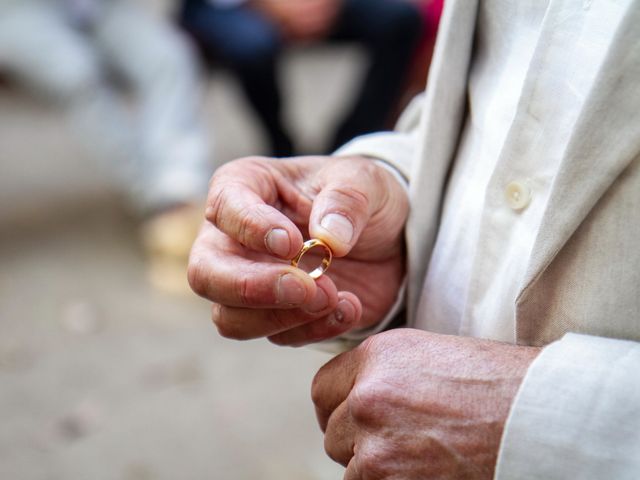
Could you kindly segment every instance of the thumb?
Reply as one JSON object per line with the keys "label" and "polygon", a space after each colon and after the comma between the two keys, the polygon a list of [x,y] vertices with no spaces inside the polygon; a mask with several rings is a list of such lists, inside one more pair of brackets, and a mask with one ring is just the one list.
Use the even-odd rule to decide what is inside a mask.
{"label": "thumb", "polygon": [[321,188],[313,203],[309,226],[309,232],[312,238],[319,238],[329,245],[336,257],[346,256],[356,244],[372,216],[380,207],[386,195],[386,183],[384,175],[373,161],[362,158],[334,159],[318,173],[318,180]]}

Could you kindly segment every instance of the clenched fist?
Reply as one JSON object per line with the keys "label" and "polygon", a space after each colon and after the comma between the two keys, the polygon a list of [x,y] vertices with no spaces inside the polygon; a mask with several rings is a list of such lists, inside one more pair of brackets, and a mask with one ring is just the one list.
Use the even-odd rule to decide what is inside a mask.
{"label": "clenched fist", "polygon": [[523,347],[479,339],[433,334],[415,329],[399,329],[389,331],[369,338],[357,348],[333,359],[318,372],[312,386],[312,396],[320,425],[325,434],[325,450],[336,461],[346,466],[345,480],[384,479],[410,480],[439,479],[492,479],[502,434],[511,405],[528,367],[540,350],[534,347]]}

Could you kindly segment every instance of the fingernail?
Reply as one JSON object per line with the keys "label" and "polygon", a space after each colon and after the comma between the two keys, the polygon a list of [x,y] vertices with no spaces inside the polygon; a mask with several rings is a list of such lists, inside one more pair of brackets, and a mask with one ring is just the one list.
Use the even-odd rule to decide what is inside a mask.
{"label": "fingernail", "polygon": [[342,324],[346,322],[351,322],[355,317],[356,312],[354,307],[349,301],[345,300],[341,300],[338,304],[336,309],[333,314],[329,316],[328,321],[329,324]]}
{"label": "fingernail", "polygon": [[318,287],[314,298],[312,302],[305,307],[304,310],[309,313],[319,313],[327,308],[329,302],[328,297],[322,288]]}
{"label": "fingernail", "polygon": [[278,282],[277,289],[277,299],[280,304],[297,305],[302,304],[306,297],[306,289],[303,281],[292,274],[288,273],[281,276]]}
{"label": "fingernail", "polygon": [[354,231],[353,225],[349,219],[340,214],[332,213],[325,215],[321,222],[321,226],[333,235],[338,240],[343,243],[349,243],[353,237]]}
{"label": "fingernail", "polygon": [[275,255],[282,257],[286,257],[289,253],[290,249],[290,241],[289,236],[286,230],[278,228],[271,230],[266,237],[266,245],[268,250]]}

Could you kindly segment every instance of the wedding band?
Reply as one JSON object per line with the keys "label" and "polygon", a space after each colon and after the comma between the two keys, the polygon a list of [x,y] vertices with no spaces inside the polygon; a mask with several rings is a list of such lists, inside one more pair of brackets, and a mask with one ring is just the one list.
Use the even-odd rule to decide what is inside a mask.
{"label": "wedding band", "polygon": [[332,252],[328,245],[318,239],[312,239],[305,242],[301,250],[291,262],[291,266],[297,267],[303,256],[310,250],[316,247],[322,247],[325,251],[325,255],[320,265],[308,274],[315,280],[319,278],[326,272],[330,265],[332,260]]}

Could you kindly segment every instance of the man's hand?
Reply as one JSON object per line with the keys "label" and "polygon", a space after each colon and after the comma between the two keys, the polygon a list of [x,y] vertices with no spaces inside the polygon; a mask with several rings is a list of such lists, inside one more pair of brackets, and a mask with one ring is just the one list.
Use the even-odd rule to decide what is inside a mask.
{"label": "man's hand", "polygon": [[279,24],[286,36],[291,39],[307,41],[320,39],[326,36],[333,27],[342,4],[342,0],[253,0],[254,6]]}
{"label": "man's hand", "polygon": [[[408,202],[404,187],[387,171],[368,158],[300,157],[286,160],[247,158],[222,166],[212,178],[206,214],[207,219],[192,250],[189,269],[189,280],[194,291],[214,302],[213,320],[222,336],[238,339],[267,337],[276,344],[301,345],[334,337],[352,329],[370,326],[381,320],[395,300],[404,275],[404,243],[402,234],[408,211]],[[302,247],[303,236],[323,239],[334,252],[334,261],[328,272],[315,282],[301,269],[290,266],[290,261]],[[313,260],[314,250],[304,257]],[[316,257],[316,266],[322,257]]]}
{"label": "man's hand", "polygon": [[449,479],[492,479],[502,434],[511,405],[529,365],[539,352],[538,348],[517,346],[472,338],[438,335],[411,329],[400,329],[386,332],[369,338],[357,348],[333,359],[320,370],[314,379],[312,395],[320,425],[325,434],[325,449],[331,458],[347,467],[344,480],[383,479],[423,480],[428,478]]}

